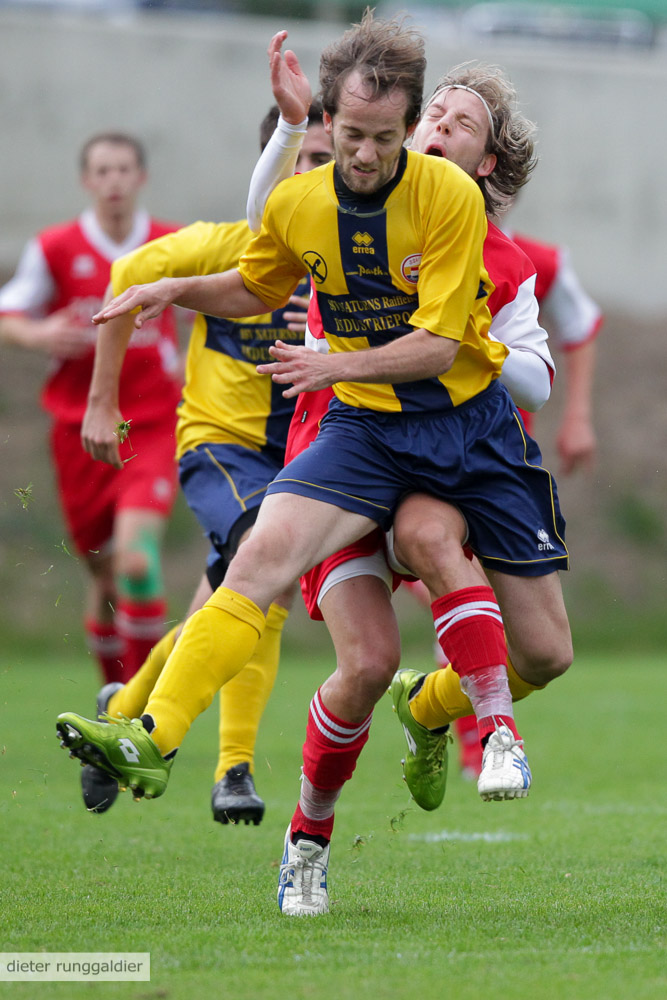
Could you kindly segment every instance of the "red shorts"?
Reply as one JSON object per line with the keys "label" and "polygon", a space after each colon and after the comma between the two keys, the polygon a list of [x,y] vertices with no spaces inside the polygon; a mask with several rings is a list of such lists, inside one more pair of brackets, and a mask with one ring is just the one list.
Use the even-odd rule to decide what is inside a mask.
{"label": "red shorts", "polygon": [[[394,592],[404,579],[415,579],[412,577],[406,578],[394,572],[389,568],[386,558],[385,536],[381,529],[377,528],[356,542],[338,551],[313,568],[300,579],[302,594],[310,619],[322,621],[323,617],[318,605],[318,598],[330,574],[336,569],[353,560],[360,559],[369,559],[375,556],[381,556],[381,563],[372,569],[360,567],[360,573],[380,576]],[[381,564],[382,570],[378,569]]]}
{"label": "red shorts", "polygon": [[141,509],[167,517],[170,512],[177,494],[177,473],[174,435],[176,419],[175,413],[173,421],[132,429],[129,440],[120,446],[121,459],[129,459],[121,470],[117,470],[107,463],[96,461],[83,449],[80,439],[80,425],[56,422],[51,430],[51,450],[62,509],[69,533],[78,551],[83,555],[101,550],[112,538],[116,514],[123,509]]}
{"label": "red shorts", "polygon": [[519,412],[523,420],[525,429],[526,429],[527,433],[533,436],[534,413],[526,411],[519,409]]}

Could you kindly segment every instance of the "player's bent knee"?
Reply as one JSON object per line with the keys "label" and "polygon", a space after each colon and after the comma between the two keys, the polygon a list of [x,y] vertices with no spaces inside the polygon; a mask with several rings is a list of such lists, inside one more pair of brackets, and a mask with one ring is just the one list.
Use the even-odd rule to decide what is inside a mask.
{"label": "player's bent knee", "polygon": [[571,642],[569,638],[551,646],[542,645],[538,647],[523,649],[514,653],[515,665],[525,680],[537,686],[543,686],[560,677],[569,669],[573,661],[573,652]]}
{"label": "player's bent knee", "polygon": [[396,643],[390,642],[384,644],[377,642],[373,644],[359,644],[345,651],[344,655],[339,657],[337,672],[345,685],[359,693],[362,692],[375,702],[386,690],[400,664],[400,649]]}
{"label": "player's bent knee", "polygon": [[261,582],[262,588],[270,592],[273,600],[276,596],[288,594],[299,575],[298,568],[293,567],[294,559],[285,551],[272,546],[267,548],[252,534],[239,547],[229,566],[224,579],[224,586],[245,593]]}

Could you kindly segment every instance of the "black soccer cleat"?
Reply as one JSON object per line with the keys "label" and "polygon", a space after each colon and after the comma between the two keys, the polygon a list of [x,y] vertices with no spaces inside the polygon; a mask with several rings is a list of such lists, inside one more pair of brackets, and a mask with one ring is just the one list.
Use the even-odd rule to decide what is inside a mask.
{"label": "black soccer cleat", "polygon": [[226,825],[241,823],[259,825],[264,815],[265,807],[263,800],[256,794],[254,783],[248,763],[244,762],[228,769],[223,778],[216,783],[212,790],[211,803],[214,820]]}
{"label": "black soccer cleat", "polygon": [[[119,792],[119,786],[117,780],[107,773],[86,762],[82,767],[80,776],[82,797],[86,808],[89,812],[100,814],[106,812],[115,802]],[[104,685],[98,693],[96,699],[96,709],[98,718],[104,715],[107,710],[111,697],[124,686],[121,682],[111,682]]]}
{"label": "black soccer cleat", "polygon": [[81,770],[81,788],[83,800],[87,810],[94,813],[104,813],[114,804],[119,792],[118,782],[109,774],[90,764],[85,764]]}

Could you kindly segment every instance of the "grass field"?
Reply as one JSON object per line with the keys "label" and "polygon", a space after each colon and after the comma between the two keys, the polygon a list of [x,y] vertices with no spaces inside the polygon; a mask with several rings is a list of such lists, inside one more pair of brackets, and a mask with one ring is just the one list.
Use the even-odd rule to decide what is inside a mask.
{"label": "grass field", "polygon": [[[452,767],[444,807],[429,815],[412,806],[399,774],[404,739],[386,698],[377,708],[369,743],[338,807],[330,871],[331,914],[323,918],[286,919],[279,914],[274,894],[284,831],[295,803],[307,703],[330,663],[288,651],[260,736],[255,777],[268,809],[261,827],[223,827],[211,821],[208,802],[216,750],[217,711],[211,710],[194,725],[175,767],[167,794],[157,802],[134,804],[127,793],[106,816],[87,815],[78,796],[79,767],[58,747],[53,721],[60,710],[91,711],[97,684],[89,661],[6,655],[0,667],[2,706],[0,820],[2,827],[0,951],[151,952],[151,983],[0,983],[0,996],[51,998],[77,996],[180,999],[206,997],[342,1000],[505,996],[513,1000],[656,1000],[667,995],[664,933],[663,849],[667,808],[661,753],[667,674],[659,656],[586,656],[560,682],[516,708],[534,774],[532,796],[521,802],[483,803]],[[420,664],[408,651],[403,663]]]}

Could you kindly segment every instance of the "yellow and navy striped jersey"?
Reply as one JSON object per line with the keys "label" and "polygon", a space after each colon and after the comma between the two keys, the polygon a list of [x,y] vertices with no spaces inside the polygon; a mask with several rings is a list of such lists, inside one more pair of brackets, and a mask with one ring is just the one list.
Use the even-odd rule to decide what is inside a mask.
{"label": "yellow and navy striped jersey", "polygon": [[487,225],[481,193],[475,182],[451,162],[403,150],[395,179],[375,196],[356,197],[340,183],[332,163],[280,183],[266,202],[262,230],[243,254],[239,268],[246,286],[270,306],[283,303],[297,279],[310,272],[330,351],[337,352],[379,347],[417,327],[461,342],[451,371],[436,378],[391,385],[343,382],[333,386],[337,397],[348,405],[382,411],[440,411],[460,404],[484,390],[499,374],[508,349],[488,337],[490,314],[487,301],[494,287],[483,265],[482,252]]}
{"label": "yellow and navy striped jersey", "polygon": [[[239,444],[257,451],[284,451],[289,424],[294,408],[294,400],[285,400],[282,395],[284,387],[272,383],[270,376],[257,374],[255,365],[272,360],[267,349],[277,339],[300,342],[301,335],[287,330],[281,309],[268,314],[242,319],[221,319],[198,314],[192,328],[186,362],[186,379],[178,412],[177,437],[177,457],[204,443]],[[112,285],[115,296],[132,285],[155,281],[162,277],[200,275],[221,272],[235,267],[253,235],[244,219],[234,223],[195,223],[143,246],[115,263],[112,269]],[[307,281],[297,291],[307,295]]]}

